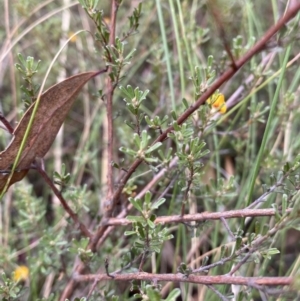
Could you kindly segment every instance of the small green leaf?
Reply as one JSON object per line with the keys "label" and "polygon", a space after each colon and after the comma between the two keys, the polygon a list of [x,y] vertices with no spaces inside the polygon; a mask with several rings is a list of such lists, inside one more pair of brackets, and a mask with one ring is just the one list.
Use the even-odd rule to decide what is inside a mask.
{"label": "small green leaf", "polygon": [[118,149],[122,152],[132,156],[136,156],[137,153],[134,151],[125,147],[121,147]]}
{"label": "small green leaf", "polygon": [[176,121],[175,122],[174,120],[173,125],[175,131],[180,131],[180,127]]}
{"label": "small green leaf", "polygon": [[287,173],[291,168],[290,163],[288,162],[286,162],[283,167],[284,174],[285,173]]}
{"label": "small green leaf", "polygon": [[128,99],[128,101],[132,99],[134,96],[134,92],[131,86],[129,85],[128,84],[126,88],[122,86],[119,87],[119,88]]}
{"label": "small green leaf", "polygon": [[125,236],[136,235],[136,231],[125,231],[124,234]]}
{"label": "small green leaf", "polygon": [[159,208],[166,200],[165,198],[162,198],[160,199],[151,205],[151,210],[155,210]]}
{"label": "small green leaf", "polygon": [[151,229],[154,229],[156,225],[155,226],[155,222],[154,224],[150,219],[147,219],[147,223]]}
{"label": "small green leaf", "polygon": [[24,67],[26,66],[26,62],[24,58],[21,53],[18,53],[17,56],[19,60]]}
{"label": "small green leaf", "polygon": [[286,213],[287,205],[288,198],[287,194],[283,194],[282,199],[282,214],[284,215]]}
{"label": "small green leaf", "polygon": [[152,195],[150,191],[147,191],[145,195],[145,202],[146,204],[150,204],[151,203],[151,199]]}
{"label": "small green leaf", "polygon": [[137,198],[138,199],[133,198],[129,198],[129,201],[134,207],[135,208],[140,212],[142,212],[142,204],[141,200]]}
{"label": "small green leaf", "polygon": [[242,237],[241,236],[237,236],[236,238],[235,251],[239,250],[241,246],[242,242]]}
{"label": "small green leaf", "polygon": [[162,144],[161,142],[158,142],[148,148],[145,152],[145,154],[149,154],[159,148]]}
{"label": "small green leaf", "polygon": [[172,290],[169,294],[167,298],[162,301],[176,301],[176,298],[180,296],[181,292],[179,288],[176,288]]}
{"label": "small green leaf", "polygon": [[[135,145],[136,145],[138,149],[144,149],[144,147],[142,147],[142,142],[139,135],[136,133],[134,133],[133,138],[134,143],[135,141]],[[143,138],[143,132],[145,132],[144,130],[142,133],[142,140]]]}
{"label": "small green leaf", "polygon": [[256,221],[255,224],[255,234],[258,235],[260,234],[261,230],[261,225],[259,221]]}
{"label": "small green leaf", "polygon": [[126,56],[124,59],[124,61],[129,61],[133,56],[133,54],[136,50],[137,49],[132,49]]}
{"label": "small green leaf", "polygon": [[158,160],[158,158],[151,158],[147,157],[149,158],[145,158],[143,159],[149,163],[156,163]]}
{"label": "small green leaf", "polygon": [[137,222],[143,223],[145,221],[143,217],[139,216],[127,216],[126,219],[132,222],[138,223]]}

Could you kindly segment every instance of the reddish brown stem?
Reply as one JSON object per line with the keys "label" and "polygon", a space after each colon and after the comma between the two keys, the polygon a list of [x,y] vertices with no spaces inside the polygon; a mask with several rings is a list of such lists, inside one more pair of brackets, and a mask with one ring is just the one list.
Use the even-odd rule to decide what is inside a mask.
{"label": "reddish brown stem", "polygon": [[[197,222],[202,222],[208,220],[215,220],[236,218],[253,217],[271,216],[275,216],[277,210],[273,209],[241,209],[239,210],[233,210],[221,212],[207,212],[192,214],[186,214],[182,216],[178,215],[170,216],[161,216],[156,218],[154,222],[156,224],[184,223],[196,221]],[[111,218],[106,221],[106,226],[124,226],[132,224],[132,222],[125,218]],[[291,209],[287,209],[287,214],[293,210]]]}
{"label": "reddish brown stem", "polygon": [[14,130],[14,128],[10,125],[9,121],[5,118],[1,112],[0,113],[0,120],[4,125],[10,134],[13,134]]}
{"label": "reddish brown stem", "polygon": [[48,177],[47,173],[38,166],[35,167],[35,168],[40,174],[44,179],[54,193],[60,201],[62,205],[65,210],[70,216],[73,220],[79,227],[84,236],[91,238],[93,236],[92,235],[83,223],[81,223],[77,215],[69,206],[66,201],[63,197],[60,192],[56,187],[49,177]]}
{"label": "reddish brown stem", "polygon": [[[107,154],[108,158],[107,163],[107,185],[108,189],[106,198],[107,202],[105,215],[110,216],[113,210],[113,204],[112,199],[114,186],[113,179],[113,165],[112,167],[114,144],[113,117],[113,98],[115,86],[113,79],[109,77],[108,80],[108,90],[106,107],[107,111],[107,136],[108,134],[107,141]],[[117,1],[113,0],[111,3],[111,21],[110,30],[109,45],[115,45],[116,22],[116,18],[119,5]],[[111,65],[108,70],[109,74],[113,71]]]}
{"label": "reddish brown stem", "polygon": [[[134,280],[153,281],[161,281],[184,282],[200,284],[215,284],[244,285],[252,287],[258,285],[272,286],[281,285],[292,285],[294,280],[293,277],[253,277],[231,276],[227,275],[221,276],[202,276],[190,275],[187,277],[183,274],[178,273],[176,274],[154,274],[142,272],[138,273],[113,274],[114,277],[113,281],[130,281]],[[88,275],[78,275],[74,277],[74,280],[78,282],[95,281],[112,280],[112,278],[106,274],[90,274]]]}

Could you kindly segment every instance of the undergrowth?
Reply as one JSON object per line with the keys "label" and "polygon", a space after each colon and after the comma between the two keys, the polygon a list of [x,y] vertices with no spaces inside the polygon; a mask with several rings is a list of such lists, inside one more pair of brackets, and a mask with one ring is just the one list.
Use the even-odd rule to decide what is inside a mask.
{"label": "undergrowth", "polygon": [[[47,185],[36,169],[31,169],[26,178],[10,187],[0,202],[0,295],[3,300],[238,300],[296,300],[299,296],[299,167],[300,161],[298,132],[299,126],[299,13],[283,26],[242,67],[237,64],[287,11],[291,1],[225,1],[221,0],[107,1],[87,0],[69,1],[4,1],[0,6],[2,10],[0,36],[3,41],[0,54],[1,111],[14,129],[29,105],[35,101],[51,61],[61,48],[66,45],[54,63],[46,82],[47,88],[77,73],[108,68],[106,73],[94,78],[82,90],[45,158],[44,169],[81,223],[87,227],[91,237],[82,232],[73,218],[63,209],[53,187]],[[4,128],[0,130],[0,145],[4,151],[13,137]],[[234,71],[215,90],[209,90],[229,69]]]}

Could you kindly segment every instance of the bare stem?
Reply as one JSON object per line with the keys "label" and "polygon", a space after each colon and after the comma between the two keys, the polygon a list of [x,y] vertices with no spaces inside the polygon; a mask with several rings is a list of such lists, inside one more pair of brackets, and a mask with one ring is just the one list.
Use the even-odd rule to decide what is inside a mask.
{"label": "bare stem", "polygon": [[185,212],[185,206],[187,203],[189,198],[189,194],[191,189],[192,182],[194,174],[194,169],[192,164],[189,171],[190,173],[188,180],[187,181],[187,186],[185,191],[184,198],[182,203],[181,212],[181,216],[184,216]]}
{"label": "bare stem", "polygon": [[77,215],[69,206],[66,201],[63,197],[59,190],[58,190],[47,174],[43,169],[38,166],[35,167],[35,168],[40,174],[44,179],[54,193],[60,201],[63,207],[67,213],[68,213],[75,223],[76,225],[77,223],[82,233],[87,237],[91,238],[93,236],[92,235],[83,223],[81,223]]}
{"label": "bare stem", "polygon": [[215,288],[213,287],[215,286],[209,285],[206,286],[213,291],[222,301],[228,301],[230,300],[223,295]]}
{"label": "bare stem", "polygon": [[3,115],[0,111],[0,120],[4,125],[9,133],[12,134],[13,134],[14,130],[14,129],[9,122]]}
{"label": "bare stem", "polygon": [[[251,217],[270,216],[274,216],[276,213],[275,209],[240,209],[236,210],[232,210],[221,212],[207,212],[192,214],[186,214],[183,216],[178,215],[168,216],[161,216],[156,218],[154,222],[156,224],[183,223],[191,222],[195,221],[198,222],[202,222],[208,220],[218,220],[236,218]],[[106,221],[106,226],[123,226],[131,224],[132,222],[125,218],[111,218]],[[292,212],[292,209],[287,209],[286,213]]]}
{"label": "bare stem", "polygon": [[[105,216],[111,216],[113,209],[113,204],[112,199],[114,187],[113,178],[113,165],[112,167],[114,144],[113,117],[113,98],[115,86],[113,79],[109,77],[108,80],[108,91],[106,107],[107,111],[107,136],[108,134],[107,141],[107,153],[108,157],[107,164],[107,186],[108,188],[106,200],[107,199],[106,211]],[[113,0],[111,3],[111,19],[110,30],[109,45],[115,45],[116,23],[116,18],[119,5],[117,0]],[[111,65],[108,69],[108,72],[111,73],[112,71]]]}
{"label": "bare stem", "polygon": [[[134,280],[161,281],[166,281],[191,283],[211,285],[216,284],[243,285],[251,287],[259,285],[269,286],[284,285],[290,286],[293,282],[293,277],[253,277],[231,276],[226,275],[214,276],[209,276],[207,275],[203,276],[190,275],[187,277],[183,274],[179,273],[175,274],[155,274],[143,272],[137,273],[113,274],[114,278],[113,281],[130,281]],[[78,282],[94,281],[95,280],[101,281],[108,280],[112,280],[112,278],[106,274],[98,274],[76,275],[74,276],[74,280]]]}

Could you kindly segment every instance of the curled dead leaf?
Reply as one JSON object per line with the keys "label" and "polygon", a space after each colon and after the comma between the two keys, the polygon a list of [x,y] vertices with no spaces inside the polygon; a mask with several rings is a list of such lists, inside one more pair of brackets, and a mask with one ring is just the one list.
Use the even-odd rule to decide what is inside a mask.
{"label": "curled dead leaf", "polygon": [[[41,95],[39,105],[27,140],[16,169],[10,180],[8,187],[14,183],[23,179],[28,171],[35,158],[43,158],[51,146],[76,97],[86,82],[95,76],[106,71],[106,70],[82,73],[71,77],[51,87]],[[5,150],[0,153],[0,194],[5,187],[10,175],[10,171],[15,160],[31,117],[35,103],[33,103],[25,113],[15,129],[13,133],[13,138]]]}

